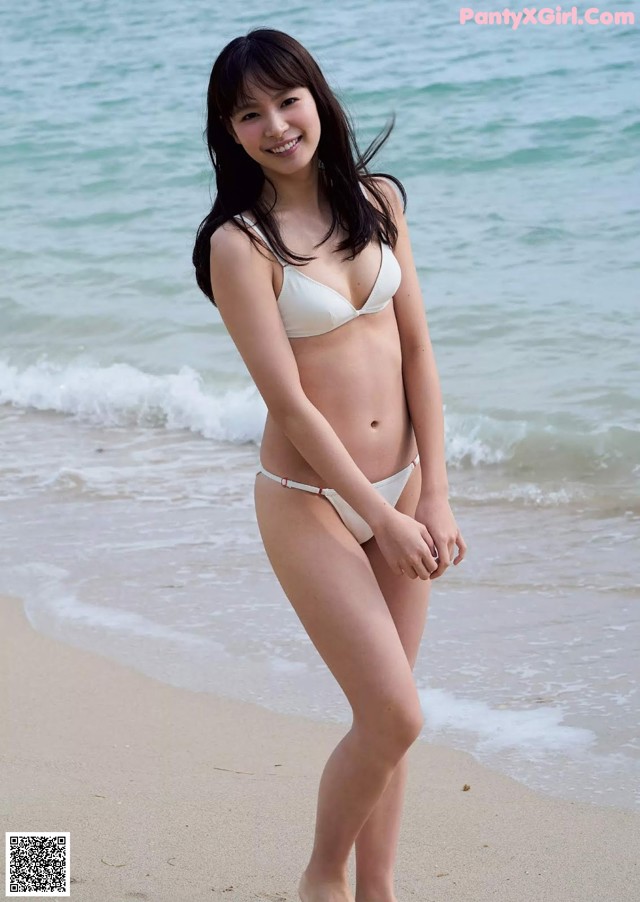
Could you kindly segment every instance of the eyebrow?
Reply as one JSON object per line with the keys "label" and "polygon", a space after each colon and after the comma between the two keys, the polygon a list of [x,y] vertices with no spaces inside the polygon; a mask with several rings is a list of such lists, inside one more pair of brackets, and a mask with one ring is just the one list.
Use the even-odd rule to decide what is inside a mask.
{"label": "eyebrow", "polygon": [[[246,102],[242,106],[238,106],[235,111],[235,114],[241,113],[245,110],[257,105],[258,105],[258,101],[256,99],[249,97]],[[293,89],[289,88],[284,89],[276,92],[271,97],[279,97]]]}

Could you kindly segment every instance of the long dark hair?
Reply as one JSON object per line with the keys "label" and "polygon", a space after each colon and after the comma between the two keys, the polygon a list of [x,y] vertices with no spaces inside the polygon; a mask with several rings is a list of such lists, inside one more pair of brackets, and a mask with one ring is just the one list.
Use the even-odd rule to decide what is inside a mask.
{"label": "long dark hair", "polygon": [[[346,259],[352,259],[375,237],[395,247],[397,231],[387,199],[373,181],[375,175],[391,179],[399,188],[406,209],[406,193],[399,179],[385,173],[369,173],[367,165],[389,137],[395,123],[395,115],[362,155],[359,151],[351,122],[327,83],[317,63],[300,43],[285,33],[275,29],[259,28],[232,40],[221,52],[213,65],[207,92],[207,121],[204,133],[216,178],[217,194],[211,210],[198,227],[192,258],[199,287],[215,306],[210,275],[210,238],[217,228],[237,214],[249,210],[280,256],[294,265],[315,259],[294,254],[283,243],[274,217],[260,198],[266,177],[262,169],[233,138],[227,129],[234,111],[247,100],[247,85],[252,82],[270,91],[306,87],[314,98],[319,115],[321,134],[318,149],[319,174],[324,178],[332,214],[331,226],[321,243],[329,239],[339,222],[348,235],[337,247],[337,251],[350,250]],[[257,247],[261,247],[254,231],[234,219],[238,227],[247,233]],[[369,190],[380,206],[377,210],[363,195],[361,183]]]}

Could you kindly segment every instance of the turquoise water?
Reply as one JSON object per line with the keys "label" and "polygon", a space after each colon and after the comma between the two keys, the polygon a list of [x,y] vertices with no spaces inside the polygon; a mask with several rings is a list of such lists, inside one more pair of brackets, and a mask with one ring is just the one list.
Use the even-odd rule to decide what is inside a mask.
{"label": "turquoise water", "polygon": [[0,552],[0,590],[20,593],[35,626],[183,685],[229,691],[276,708],[346,719],[345,709],[287,606],[264,558],[253,514],[252,489],[265,410],[215,310],[195,287],[190,259],[194,232],[215,191],[202,138],[206,84],[213,58],[229,39],[259,24],[282,28],[307,44],[351,114],[363,148],[396,112],[396,127],[373,167],[399,176],[408,191],[407,215],[443,388],[452,503],[471,550],[463,568],[437,583],[417,678],[423,687],[428,739],[461,746],[540,789],[612,804],[632,805],[638,781],[638,584],[633,552],[640,512],[640,331],[638,323],[640,225],[638,27],[484,28],[457,25],[456,9],[445,3],[300,4],[277,15],[250,1],[234,14],[198,1],[181,8],[160,0],[151,13],[118,1],[64,5],[32,1],[0,14],[3,61],[0,248],[0,396],[3,520],[11,524]]}

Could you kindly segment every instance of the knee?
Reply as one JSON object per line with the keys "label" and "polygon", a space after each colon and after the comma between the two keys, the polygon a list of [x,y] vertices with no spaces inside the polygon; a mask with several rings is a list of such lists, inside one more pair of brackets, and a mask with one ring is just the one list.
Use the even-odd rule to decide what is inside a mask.
{"label": "knee", "polygon": [[424,726],[424,715],[418,700],[412,705],[403,707],[399,715],[396,730],[399,741],[403,747],[407,748],[413,744],[419,736]]}
{"label": "knee", "polygon": [[369,742],[380,745],[394,757],[401,757],[416,740],[420,734],[424,725],[424,716],[418,699],[413,700],[404,700],[400,702],[385,700],[378,708],[375,717],[361,718],[354,717],[354,726],[367,733]]}

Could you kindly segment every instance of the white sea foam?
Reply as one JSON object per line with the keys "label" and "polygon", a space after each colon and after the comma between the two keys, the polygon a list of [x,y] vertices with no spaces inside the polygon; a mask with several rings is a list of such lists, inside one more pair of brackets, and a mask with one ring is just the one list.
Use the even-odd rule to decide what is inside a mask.
{"label": "white sea foam", "polygon": [[56,365],[44,360],[20,370],[16,367],[0,361],[0,403],[39,410],[60,412],[97,425],[111,426],[134,425],[189,430],[209,438],[240,443],[248,441],[259,442],[267,410],[259,394],[253,386],[225,391],[218,395],[207,392],[201,375],[186,365],[176,373],[160,375],[149,374],[127,364],[115,364],[105,367],[82,364]]}
{"label": "white sea foam", "polygon": [[527,424],[523,421],[499,421],[488,416],[480,414],[461,414],[451,413],[446,417],[447,435],[447,458],[449,463],[457,464],[468,463],[473,465],[501,463],[512,457],[518,444],[527,437]]}
{"label": "white sea foam", "polygon": [[70,572],[63,568],[41,562],[15,567],[3,574],[3,591],[26,598],[26,612],[29,617],[39,619],[44,615],[56,625],[55,631],[65,637],[69,629],[79,625],[102,633],[108,633],[169,641],[185,647],[211,645],[199,637],[174,627],[167,627],[133,611],[120,608],[104,603],[97,605],[81,600],[68,588],[67,581]]}
{"label": "white sea foam", "polygon": [[98,629],[103,633],[110,632],[128,636],[146,637],[152,639],[169,641],[184,647],[207,645],[206,641],[197,636],[185,632],[176,628],[169,628],[135,612],[120,609],[102,604],[98,606],[81,601],[71,594],[63,593],[48,601],[49,612],[57,618],[65,630],[75,624]]}
{"label": "white sea foam", "polygon": [[529,753],[543,753],[573,750],[590,746],[595,740],[595,734],[590,730],[563,724],[565,713],[563,707],[538,706],[534,708],[513,708],[497,709],[482,701],[458,697],[450,692],[440,689],[420,689],[419,693],[425,714],[425,724],[428,730],[436,734],[448,730],[459,730],[477,735],[477,750],[482,751],[500,751],[510,749],[525,750]]}

